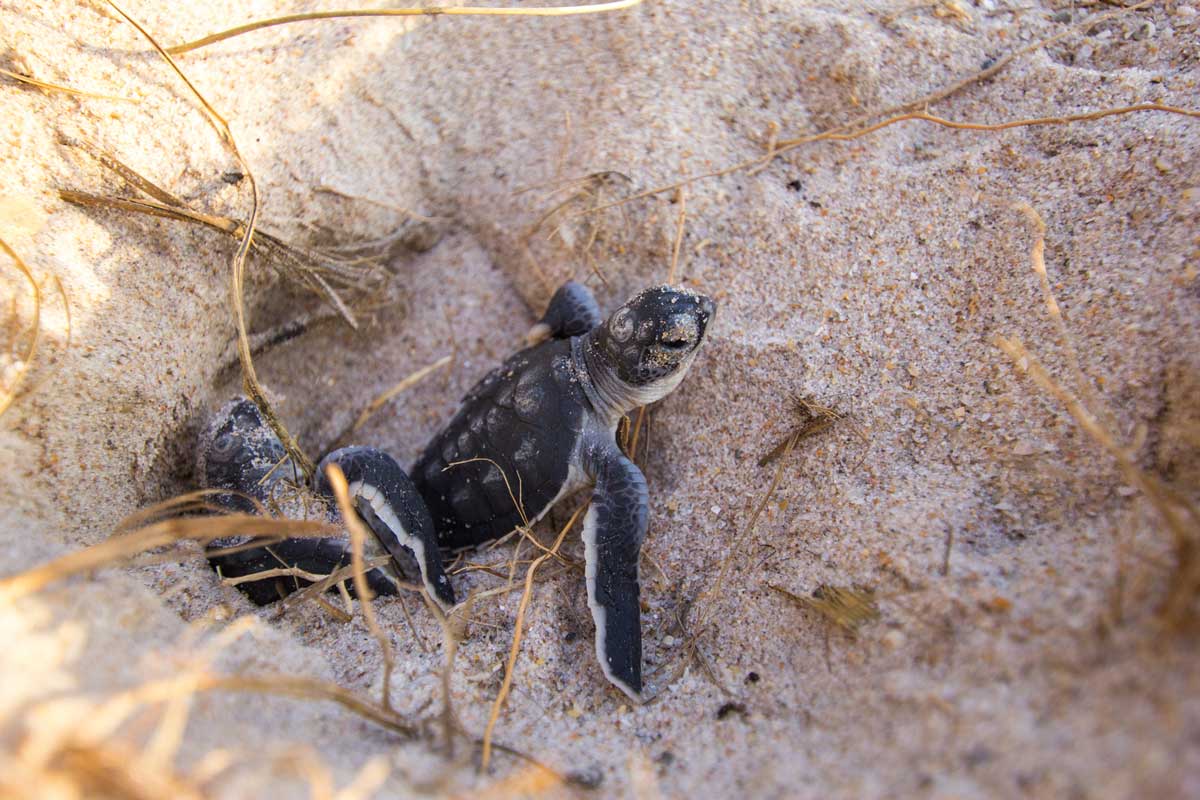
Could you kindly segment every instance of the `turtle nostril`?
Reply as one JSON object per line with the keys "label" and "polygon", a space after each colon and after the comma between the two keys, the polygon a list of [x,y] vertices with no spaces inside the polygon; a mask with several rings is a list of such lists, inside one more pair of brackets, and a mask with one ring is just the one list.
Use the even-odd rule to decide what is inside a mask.
{"label": "turtle nostril", "polygon": [[665,340],[661,344],[668,349],[675,350],[680,350],[685,348],[690,344],[689,340],[682,338]]}

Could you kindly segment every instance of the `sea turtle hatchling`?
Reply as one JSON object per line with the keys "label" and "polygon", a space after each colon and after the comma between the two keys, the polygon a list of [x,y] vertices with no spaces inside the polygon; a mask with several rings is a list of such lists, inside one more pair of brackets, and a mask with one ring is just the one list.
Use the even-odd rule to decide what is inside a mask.
{"label": "sea turtle hatchling", "polygon": [[[345,473],[358,510],[385,549],[397,558],[405,548],[415,554],[426,589],[446,608],[455,601],[438,550],[468,547],[504,536],[522,524],[537,522],[562,498],[591,483],[595,487],[583,529],[588,604],[594,620],[597,655],[606,678],[632,698],[642,699],[639,552],[647,529],[649,506],[645,477],[615,442],[618,422],[629,411],[662,398],[677,387],[692,364],[716,309],[713,300],[689,291],[663,286],[641,291],[604,322],[591,292],[571,281],[558,289],[541,321],[529,332],[534,343],[491,371],[466,396],[456,414],[426,448],[408,477],[389,455],[373,448],[355,447],[334,451],[321,462],[314,490],[329,495],[323,467],[337,462]],[[263,501],[279,500],[284,449],[251,402],[243,398],[228,403],[201,437],[198,473],[204,486],[245,494]],[[226,575],[245,575],[284,565],[327,574],[348,561],[346,538],[286,540],[270,547],[223,554],[213,559]],[[259,580],[242,586],[257,603],[278,599],[277,588]],[[391,569],[370,574],[373,590],[392,593]],[[254,511],[246,497],[219,494],[218,501],[239,510]]]}
{"label": "sea turtle hatchling", "polygon": [[[326,473],[328,464],[337,464],[345,475],[356,510],[374,534],[366,543],[366,558],[389,553],[394,561],[367,574],[368,584],[376,594],[396,594],[397,560],[405,550],[415,557],[425,589],[446,610],[456,603],[452,587],[444,572],[435,532],[427,509],[405,472],[390,455],[370,447],[347,447],[332,452],[320,462],[311,488],[290,483],[291,472],[281,443],[250,399],[242,397],[226,402],[201,434],[198,450],[197,474],[202,487],[224,491],[213,495],[213,502],[236,511],[255,513],[255,502],[279,507],[288,517],[306,515],[315,498],[321,515],[338,522]],[[311,573],[328,574],[351,562],[348,536],[288,539],[269,546],[232,550],[248,542],[238,538],[213,541],[209,560],[227,577],[241,577],[287,566]],[[252,600],[261,605],[277,600],[297,583],[259,579],[238,585]]]}
{"label": "sea turtle hatchling", "polygon": [[640,470],[619,448],[615,435],[619,420],[629,411],[664,397],[678,386],[694,360],[716,310],[713,300],[689,291],[663,286],[643,290],[604,321],[589,289],[570,281],[557,290],[542,320],[529,333],[542,341],[515,354],[491,372],[468,393],[454,417],[428,445],[411,472],[413,482],[429,507],[442,548],[461,548],[503,536],[522,523],[538,521],[561,498],[591,483],[595,486],[583,528],[588,603],[594,620],[597,657],[607,679],[636,701],[642,699],[639,553],[647,528],[649,507],[646,481]]}

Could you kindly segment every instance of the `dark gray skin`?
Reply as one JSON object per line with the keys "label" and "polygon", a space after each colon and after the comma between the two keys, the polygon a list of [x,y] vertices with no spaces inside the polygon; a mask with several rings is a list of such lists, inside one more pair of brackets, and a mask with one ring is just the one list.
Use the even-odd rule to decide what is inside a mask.
{"label": "dark gray skin", "polygon": [[[345,447],[327,455],[318,467],[312,490],[322,497],[334,520],[332,491],[325,473],[327,465],[338,464],[346,478],[355,507],[377,540],[368,550],[383,550],[397,558],[405,550],[415,556],[427,591],[445,609],[455,603],[452,587],[444,572],[432,523],[427,508],[403,470],[388,454],[372,448]],[[257,507],[250,497],[265,505],[282,496],[285,479],[293,476],[283,446],[262,417],[256,406],[246,398],[237,398],[223,407],[200,437],[197,473],[203,487],[231,492],[214,496],[212,501],[236,511],[255,514]],[[289,539],[264,547],[257,547],[230,553],[220,551],[245,542],[217,541],[209,560],[227,577],[238,577],[286,566],[324,575],[351,563],[348,536],[310,539]],[[296,587],[296,582],[267,579],[238,585],[258,605],[274,602]],[[377,594],[396,594],[394,563],[391,569],[374,569],[367,573],[368,586]]]}
{"label": "dark gray skin", "polygon": [[512,356],[472,389],[451,421],[430,443],[411,471],[415,486],[428,504],[442,547],[458,548],[486,542],[542,517],[559,499],[590,483],[595,486],[584,526],[587,587],[596,631],[597,654],[606,677],[634,700],[642,699],[639,554],[648,523],[648,493],[643,474],[619,449],[614,436],[619,419],[629,411],[659,399],[675,389],[690,367],[716,309],[710,298],[664,286],[646,290],[629,301],[602,324],[599,309],[589,290],[573,282],[559,288],[541,322],[530,332],[533,338],[549,338]]}

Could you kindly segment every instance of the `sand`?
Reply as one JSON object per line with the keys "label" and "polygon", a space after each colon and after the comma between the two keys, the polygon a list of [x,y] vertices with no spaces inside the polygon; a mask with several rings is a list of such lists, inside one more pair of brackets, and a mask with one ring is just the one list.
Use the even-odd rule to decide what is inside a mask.
{"label": "sand", "polygon": [[[594,659],[582,575],[547,564],[533,597],[512,695],[495,739],[596,782],[602,796],[1194,796],[1200,792],[1200,688],[1196,638],[1158,623],[1173,557],[1161,518],[1090,438],[993,343],[997,335],[1018,337],[1068,387],[1075,352],[1095,408],[1143,467],[1195,500],[1200,482],[1200,283],[1200,123],[1177,114],[1139,113],[1074,124],[977,133],[906,121],[857,140],[801,146],[765,166],[687,185],[678,281],[720,301],[710,340],[681,389],[652,409],[646,465],[653,509],[643,571],[649,706],[635,707],[606,684]],[[293,434],[315,456],[377,395],[411,372],[452,353],[454,362],[377,413],[357,437],[410,462],[470,385],[517,345],[557,285],[571,276],[590,283],[606,308],[668,275],[681,204],[673,191],[583,215],[628,194],[759,157],[770,141],[815,132],[920,97],[1111,6],[1056,3],[647,2],[626,12],[581,18],[346,20],[270,29],[181,57],[181,66],[228,122],[263,194],[262,227],[303,244],[383,236],[409,223],[403,209],[433,218],[421,247],[396,252],[393,285],[354,331],[332,320],[260,355],[257,371]],[[57,139],[84,135],[202,210],[245,218],[249,185],[186,89],[129,25],[98,4],[0,2],[2,67],[137,104],[40,92],[0,78],[0,235],[30,263],[44,296],[41,348],[14,404],[0,419],[0,526],[6,575],[105,539],[130,512],[192,487],[192,443],[207,414],[239,389],[226,364],[234,328],[227,297],[233,240],[194,226],[62,203],[58,187],[113,193],[115,180]],[[0,664],[10,749],[25,710],[52,697],[98,696],[177,671],[197,644],[242,614],[260,622],[217,660],[224,672],[311,674],[378,697],[383,662],[360,617],[345,624],[311,603],[281,616],[254,608],[196,558],[186,563],[112,570],[58,584],[0,612],[9,643]],[[1165,1],[1066,37],[930,108],[947,119],[997,122],[1152,102],[1197,107],[1197,6]],[[343,786],[376,755],[389,767],[377,796],[512,789],[529,767],[501,753],[478,775],[462,741],[450,760],[428,739],[405,743],[332,705],[211,693],[196,699],[176,763],[190,770],[211,750],[286,752],[292,742]],[[457,659],[451,697],[466,731],[481,735],[511,639],[519,592],[480,603]],[[410,596],[415,633],[394,599],[375,603],[399,659],[392,689],[399,711],[435,729],[440,707],[441,628]],[[129,3],[127,10],[167,44],[245,20],[319,5],[212,1],[190,4]],[[754,530],[746,526],[774,473],[756,463],[793,426],[799,394],[832,406],[849,418],[797,447]],[[769,587],[807,595],[822,584],[874,588],[882,615],[851,637]],[[246,299],[255,332],[322,310],[319,303],[253,260]],[[251,757],[206,789],[226,797],[297,786],[295,770]],[[1046,267],[1071,335],[1064,344],[1047,312],[1029,253],[1039,234],[1020,203],[1046,221]],[[14,343],[31,318],[28,284],[8,266],[0,276],[6,335]],[[688,661],[678,615],[691,606],[703,662]],[[502,584],[477,571],[458,578],[460,593]],[[513,543],[469,558],[505,569]],[[537,530],[545,542],[571,510],[562,508]],[[16,347],[5,351],[5,386],[16,375]],[[143,741],[154,715],[121,733]],[[577,563],[583,544],[571,536],[564,554]],[[704,594],[728,564],[722,591]],[[68,329],[56,277],[70,302]]]}

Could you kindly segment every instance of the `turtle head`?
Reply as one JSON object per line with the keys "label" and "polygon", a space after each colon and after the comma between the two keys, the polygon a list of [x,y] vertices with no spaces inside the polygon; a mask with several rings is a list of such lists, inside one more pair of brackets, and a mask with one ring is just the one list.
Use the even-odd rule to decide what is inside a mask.
{"label": "turtle head", "polygon": [[[255,404],[246,398],[242,397],[230,401],[222,407],[201,435],[198,448],[197,478],[205,488],[234,490],[264,499],[271,493],[266,480],[285,457],[285,450],[262,416]],[[216,502],[245,511],[253,511],[253,505],[241,497],[221,495]]]}
{"label": "turtle head", "polygon": [[645,290],[632,298],[589,334],[588,372],[606,405],[620,409],[621,413],[657,400],[673,391],[689,369],[706,335],[709,324],[715,313],[715,303],[708,297],[683,289],[661,286]]}

